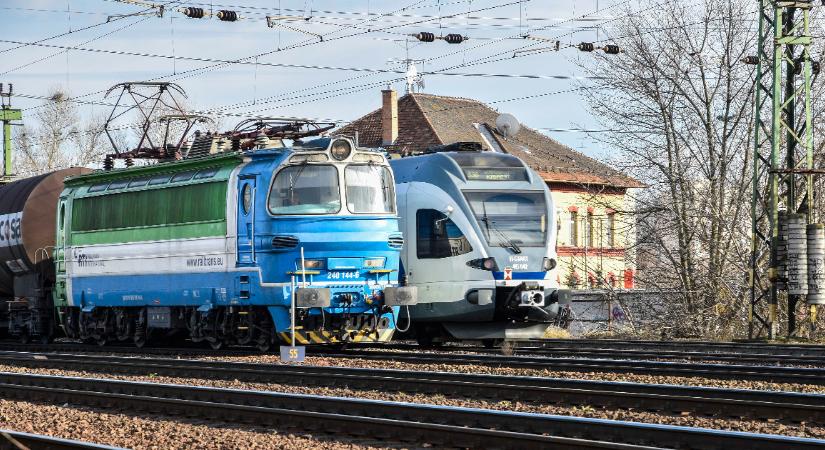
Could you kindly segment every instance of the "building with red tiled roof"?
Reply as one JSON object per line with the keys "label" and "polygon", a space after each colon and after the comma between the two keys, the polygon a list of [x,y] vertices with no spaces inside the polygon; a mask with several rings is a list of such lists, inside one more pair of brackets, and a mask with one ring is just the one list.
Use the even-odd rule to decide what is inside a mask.
{"label": "building with red tiled roof", "polygon": [[633,204],[627,193],[628,189],[643,188],[644,184],[604,163],[578,152],[523,124],[513,136],[504,136],[495,126],[500,113],[489,106],[476,100],[419,93],[408,94],[398,99],[394,90],[384,90],[382,94],[382,107],[337,130],[335,134],[355,137],[361,147],[385,147],[391,154],[406,155],[420,153],[430,147],[458,142],[479,142],[484,150],[510,153],[520,158],[541,176],[551,189],[556,211],[559,266],[557,272],[560,283],[571,287],[602,287],[608,285],[632,288],[635,268],[630,251],[635,243]]}

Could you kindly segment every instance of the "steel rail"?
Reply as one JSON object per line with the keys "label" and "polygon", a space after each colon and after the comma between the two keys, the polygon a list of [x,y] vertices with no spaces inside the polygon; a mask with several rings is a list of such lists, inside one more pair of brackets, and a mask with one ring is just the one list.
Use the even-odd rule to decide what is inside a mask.
{"label": "steel rail", "polygon": [[823,448],[824,440],[586,418],[443,406],[324,396],[267,392],[112,380],[9,373],[1,373],[0,393],[6,398],[77,404],[100,408],[179,415],[261,426],[291,427],[374,438],[390,438],[404,441],[476,448],[546,448],[554,444],[572,448],[636,448],[640,446],[673,448],[714,449],[746,448],[753,450],[782,448],[789,450]]}
{"label": "steel rail", "polygon": [[50,436],[34,434],[3,429],[0,429],[0,449],[13,449],[17,450],[26,449],[36,450],[38,449],[61,450],[123,450],[122,448],[75,440],[64,439]]}
{"label": "steel rail", "polygon": [[689,351],[713,353],[718,352],[738,354],[752,354],[800,357],[809,356],[825,357],[825,345],[815,344],[777,344],[761,342],[726,342],[689,340],[681,341],[624,340],[610,339],[548,339],[530,341],[530,343],[548,348],[559,347],[573,347],[581,349],[616,349],[620,348],[629,349],[655,351]]}
{"label": "steel rail", "polygon": [[384,351],[349,350],[338,353],[320,353],[313,356],[376,360],[387,360],[415,364],[481,365],[496,367],[509,367],[542,370],[584,372],[598,372],[690,377],[704,377],[716,379],[731,379],[780,383],[795,383],[817,385],[825,385],[825,368],[791,367],[755,365],[626,360],[627,359],[597,359],[538,356],[512,356],[462,354],[452,353],[389,352]]}
{"label": "steel rail", "polygon": [[397,391],[481,399],[520,401],[532,403],[631,409],[670,414],[689,412],[707,416],[738,419],[775,420],[791,423],[825,424],[825,395],[732,389],[554,378],[377,369],[259,364],[188,360],[148,359],[52,354],[17,354],[0,352],[0,363],[19,366],[86,371],[98,373],[122,373],[138,375],[154,375],[215,380],[219,379],[306,386],[346,387],[351,389]]}

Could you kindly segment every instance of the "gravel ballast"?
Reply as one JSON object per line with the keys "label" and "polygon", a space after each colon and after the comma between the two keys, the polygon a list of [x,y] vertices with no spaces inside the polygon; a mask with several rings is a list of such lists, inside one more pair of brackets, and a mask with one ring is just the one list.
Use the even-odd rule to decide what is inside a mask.
{"label": "gravel ballast", "polygon": [[174,418],[159,418],[153,419],[126,414],[100,411],[82,407],[48,405],[18,401],[0,400],[0,428],[140,450],[239,449],[289,449],[300,450],[308,448],[338,450],[351,449],[355,450],[384,448],[337,441],[330,437],[283,433],[269,429],[198,421]]}

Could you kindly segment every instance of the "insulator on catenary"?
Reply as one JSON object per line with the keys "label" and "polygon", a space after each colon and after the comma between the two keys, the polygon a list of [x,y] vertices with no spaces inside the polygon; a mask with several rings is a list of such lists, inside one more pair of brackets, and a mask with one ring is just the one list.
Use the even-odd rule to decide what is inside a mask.
{"label": "insulator on catenary", "polygon": [[195,18],[199,19],[204,17],[204,10],[203,8],[191,7],[187,7],[182,10],[182,13],[186,16],[191,18]]}
{"label": "insulator on catenary", "polygon": [[751,65],[755,65],[759,63],[759,58],[756,56],[754,56],[750,55],[752,56],[747,56],[741,59],[742,63]]}
{"label": "insulator on catenary", "polygon": [[614,44],[608,44],[603,47],[604,52],[608,54],[618,54],[622,51],[621,50],[619,46]]}
{"label": "insulator on catenary", "polygon": [[809,224],[807,227],[807,250],[808,274],[807,279],[808,283],[807,304],[825,304],[825,225],[821,224]]}
{"label": "insulator on catenary", "polygon": [[230,22],[238,20],[238,16],[237,12],[229,10],[220,10],[216,15],[218,19],[222,21],[226,21]]}
{"label": "insulator on catenary", "polygon": [[818,75],[819,74],[821,69],[821,65],[819,61],[812,61],[812,72],[814,75]]}
{"label": "insulator on catenary", "polygon": [[787,246],[788,240],[787,217],[787,210],[782,209],[778,211],[778,237],[776,257],[777,272],[776,277],[777,277],[776,284],[778,290],[786,290],[787,271]]}
{"label": "insulator on catenary", "polygon": [[577,46],[579,50],[586,52],[590,52],[594,51],[595,47],[593,43],[583,42]]}
{"label": "insulator on catenary", "polygon": [[788,279],[787,284],[788,294],[793,295],[803,295],[808,293],[808,273],[806,216],[803,214],[787,214],[788,241],[787,250],[787,263]]}
{"label": "insulator on catenary", "polygon": [[454,44],[458,44],[463,42],[466,38],[463,36],[459,34],[454,34],[450,33],[443,37],[443,38],[447,43]]}
{"label": "insulator on catenary", "polygon": [[114,161],[112,157],[110,156],[106,156],[103,163],[103,168],[105,171],[109,171],[113,169],[114,167]]}
{"label": "insulator on catenary", "polygon": [[413,36],[420,40],[418,41],[425,42],[434,42],[435,38],[435,37],[434,33],[428,32],[421,32]]}

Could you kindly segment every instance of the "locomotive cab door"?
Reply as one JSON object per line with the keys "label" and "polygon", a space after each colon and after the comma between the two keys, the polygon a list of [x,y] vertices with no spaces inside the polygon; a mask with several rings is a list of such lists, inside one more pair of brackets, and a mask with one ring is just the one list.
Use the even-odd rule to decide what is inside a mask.
{"label": "locomotive cab door", "polygon": [[238,182],[237,241],[237,247],[238,255],[237,262],[238,266],[253,266],[256,262],[256,258],[254,242],[255,242],[255,224],[256,204],[255,200],[256,196],[256,177],[241,177]]}

